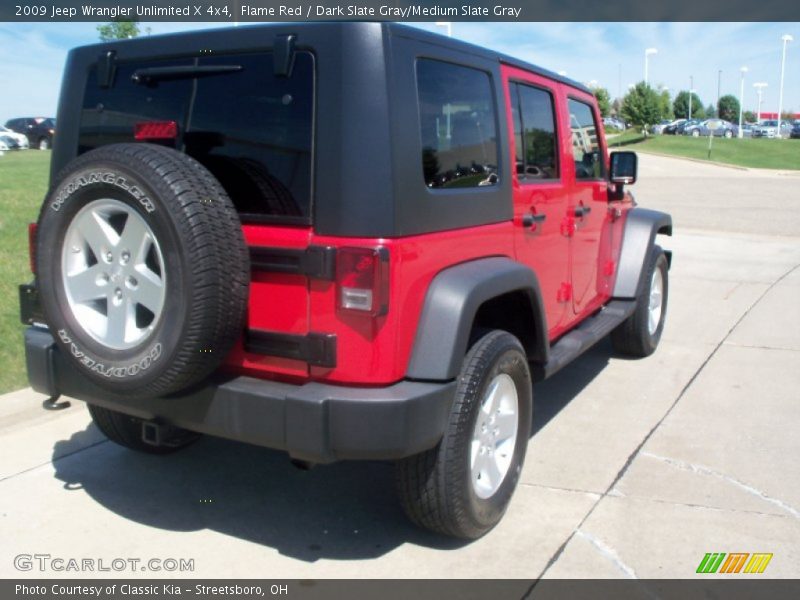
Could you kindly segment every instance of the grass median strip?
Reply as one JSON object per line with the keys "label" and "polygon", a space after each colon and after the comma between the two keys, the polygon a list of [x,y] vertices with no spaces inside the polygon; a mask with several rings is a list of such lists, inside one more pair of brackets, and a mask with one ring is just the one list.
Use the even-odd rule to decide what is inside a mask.
{"label": "grass median strip", "polygon": [[51,153],[47,151],[28,150],[7,153],[0,158],[0,248],[0,394],[27,386],[24,359],[22,333],[24,328],[19,319],[18,285],[32,280],[28,257],[28,223],[36,220],[41,203],[46,191]]}
{"label": "grass median strip", "polygon": [[752,168],[760,168],[794,170],[800,170],[800,140],[786,139],[745,138],[737,139],[714,138],[709,159],[708,137],[697,137],[664,135],[645,138],[641,133],[630,130],[608,141],[611,149],[615,148],[640,152],[650,152],[681,157],[704,160]]}

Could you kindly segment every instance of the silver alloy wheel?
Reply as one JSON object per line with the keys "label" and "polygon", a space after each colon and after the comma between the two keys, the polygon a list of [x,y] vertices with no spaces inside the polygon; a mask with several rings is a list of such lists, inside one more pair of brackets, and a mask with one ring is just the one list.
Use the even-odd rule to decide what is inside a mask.
{"label": "silver alloy wheel", "polygon": [[519,402],[514,380],[507,374],[501,373],[494,378],[487,387],[476,421],[470,449],[470,475],[474,491],[479,498],[488,499],[496,493],[506,476],[512,462],[517,439]]}
{"label": "silver alloy wheel", "polygon": [[157,240],[150,227],[135,209],[115,199],[101,199],[89,203],[78,212],[70,224],[61,249],[62,282],[70,309],[80,327],[94,339],[106,347],[118,350],[132,348],[145,340],[158,324],[165,303],[166,279],[164,260]]}
{"label": "silver alloy wheel", "polygon": [[655,334],[661,319],[663,302],[663,276],[660,269],[656,267],[651,278],[649,299],[648,312],[648,331],[651,336]]}

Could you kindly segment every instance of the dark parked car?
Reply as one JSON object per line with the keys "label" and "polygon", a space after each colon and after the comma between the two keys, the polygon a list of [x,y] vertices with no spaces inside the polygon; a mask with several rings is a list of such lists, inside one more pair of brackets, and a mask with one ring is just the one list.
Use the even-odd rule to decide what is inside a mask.
{"label": "dark parked car", "polygon": [[26,135],[29,141],[30,147],[42,150],[46,150],[51,148],[56,125],[54,118],[36,117],[26,117],[22,118],[15,118],[6,122],[5,126],[14,131]]}
{"label": "dark parked car", "polygon": [[794,124],[790,132],[790,138],[795,139],[800,139],[800,122]]}
{"label": "dark parked car", "polygon": [[684,123],[685,123],[686,119],[676,119],[662,129],[662,134],[675,135],[679,127]]}
{"label": "dark parked car", "polygon": [[685,126],[683,133],[685,135],[690,135],[694,137],[707,136],[712,135],[716,137],[720,137],[731,138],[737,135],[738,131],[737,126],[727,121],[720,119],[709,119],[698,123]]}
{"label": "dark parked car", "polygon": [[700,123],[702,119],[689,119],[691,120],[686,120],[679,124],[675,131],[675,135],[683,135],[686,128],[691,127]]}

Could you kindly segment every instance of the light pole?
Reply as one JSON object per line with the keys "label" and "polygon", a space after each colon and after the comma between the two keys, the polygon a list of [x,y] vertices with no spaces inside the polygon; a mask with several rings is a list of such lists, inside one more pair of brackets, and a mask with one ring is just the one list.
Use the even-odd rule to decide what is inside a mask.
{"label": "light pole", "polygon": [[721,77],[722,69],[718,70],[718,88],[717,92],[716,115],[719,119],[719,103],[720,99],[721,81]]}
{"label": "light pole", "polygon": [[692,95],[694,90],[693,89],[693,76],[690,76],[690,85],[689,94],[688,111],[687,120],[691,120],[692,116]]}
{"label": "light pole", "polygon": [[761,112],[762,98],[763,88],[768,87],[768,84],[764,82],[758,82],[753,84],[757,91],[758,96],[757,115],[757,122],[760,122],[761,118]]}
{"label": "light pole", "polygon": [[648,66],[649,56],[652,54],[657,54],[658,50],[655,48],[648,48],[645,50],[644,77],[644,81],[647,86],[648,82]]}
{"label": "light pole", "polygon": [[741,75],[740,88],[740,96],[739,100],[740,106],[739,115],[739,119],[738,138],[743,138],[742,120],[743,112],[743,99],[744,81],[745,75],[748,71],[748,69],[745,65],[740,68]]}
{"label": "light pole", "polygon": [[447,31],[447,35],[448,37],[452,37],[452,22],[435,22],[435,25],[438,26],[442,27],[446,27]]}
{"label": "light pole", "polygon": [[785,64],[787,43],[793,41],[793,37],[788,34],[784,34],[781,39],[783,42],[780,87],[779,91],[778,120],[778,132],[777,139],[781,138],[781,127],[783,95],[784,75]]}

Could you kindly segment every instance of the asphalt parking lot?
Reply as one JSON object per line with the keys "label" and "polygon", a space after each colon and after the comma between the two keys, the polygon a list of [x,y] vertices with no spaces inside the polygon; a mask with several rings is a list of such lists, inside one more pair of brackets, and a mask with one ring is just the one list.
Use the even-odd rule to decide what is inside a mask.
{"label": "asphalt parking lot", "polygon": [[322,578],[337,577],[596,578],[691,578],[706,552],[773,553],[773,557],[763,575],[735,577],[800,577],[800,434],[800,174],[756,172],[641,154],[640,179],[633,190],[641,205],[673,213],[676,234],[664,244],[674,252],[667,322],[660,350],[647,360],[628,360],[614,356],[608,343],[601,344],[552,379],[534,387],[534,430],[520,487],[503,522],[485,538],[469,544],[440,539],[408,525],[394,496],[392,466],[387,463],[345,463],[299,472],[282,453],[217,439],[204,439],[184,451],[167,457],[140,456],[106,441],[92,425],[82,402],[60,412],[43,411],[39,394],[24,390],[0,397],[0,576],[165,576],[158,573],[108,573],[18,572],[13,557],[22,553],[111,560],[118,557],[194,559],[195,571],[167,576]]}

